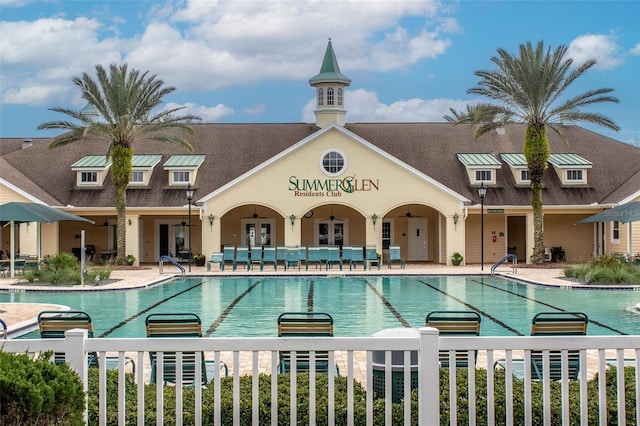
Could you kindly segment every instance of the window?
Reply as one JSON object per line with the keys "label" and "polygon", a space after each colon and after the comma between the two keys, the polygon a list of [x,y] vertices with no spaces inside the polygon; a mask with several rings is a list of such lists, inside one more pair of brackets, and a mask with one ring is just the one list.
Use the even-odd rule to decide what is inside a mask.
{"label": "window", "polygon": [[484,181],[493,181],[492,174],[492,170],[476,170],[475,173],[475,180],[479,182]]}
{"label": "window", "polygon": [[566,178],[568,182],[582,182],[583,180],[583,170],[577,169],[568,169],[566,172]]}
{"label": "window", "polygon": [[97,183],[98,181],[98,173],[94,171],[90,171],[92,172],[81,172],[80,175],[80,179],[81,183]]}
{"label": "window", "polygon": [[190,172],[188,171],[174,171],[173,174],[173,182],[176,183],[189,183],[190,181]]}
{"label": "window", "polygon": [[529,182],[530,180],[529,170],[525,169],[524,169],[520,171],[520,177],[522,182]]}
{"label": "window", "polygon": [[620,242],[620,222],[618,221],[613,221],[612,224],[612,231],[611,236],[612,242]]}
{"label": "window", "polygon": [[328,88],[327,91],[327,105],[331,106],[334,105],[334,89],[332,88]]}
{"label": "window", "polygon": [[130,183],[144,183],[144,172],[142,171],[132,171],[131,176]]}
{"label": "window", "polygon": [[321,160],[321,168],[324,173],[330,176],[337,176],[341,174],[346,167],[346,157],[340,152],[336,150],[330,150],[322,155]]}
{"label": "window", "polygon": [[317,105],[319,106],[323,106],[324,102],[324,92],[323,88],[318,88],[317,91]]}
{"label": "window", "polygon": [[342,88],[338,88],[337,95],[337,102],[338,106],[342,106],[343,104],[343,90]]}
{"label": "window", "polygon": [[383,221],[382,226],[382,247],[384,250],[388,250],[391,243],[391,222],[389,221]]}

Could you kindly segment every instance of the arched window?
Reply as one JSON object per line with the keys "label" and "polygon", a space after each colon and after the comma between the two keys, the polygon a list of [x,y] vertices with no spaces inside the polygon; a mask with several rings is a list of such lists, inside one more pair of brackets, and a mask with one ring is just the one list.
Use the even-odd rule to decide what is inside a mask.
{"label": "arched window", "polygon": [[317,91],[317,105],[319,106],[323,106],[324,102],[324,93],[323,88],[318,88]]}
{"label": "arched window", "polygon": [[338,106],[343,106],[343,90],[342,88],[338,88],[337,97],[337,102]]}
{"label": "arched window", "polygon": [[327,89],[327,105],[334,105],[334,89],[331,87]]}

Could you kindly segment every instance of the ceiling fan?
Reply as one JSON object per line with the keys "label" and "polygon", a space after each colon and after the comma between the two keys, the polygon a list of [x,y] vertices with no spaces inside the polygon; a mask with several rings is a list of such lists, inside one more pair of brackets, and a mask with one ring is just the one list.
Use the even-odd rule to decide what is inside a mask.
{"label": "ceiling fan", "polygon": [[258,215],[257,211],[257,207],[258,206],[254,205],[254,213],[250,216],[242,217],[245,219],[266,219],[266,217]]}
{"label": "ceiling fan", "polygon": [[411,205],[408,205],[407,210],[407,211],[405,214],[397,216],[400,218],[404,218],[404,217],[408,218],[417,217],[422,217],[420,216],[414,216],[414,215],[410,210]]}
{"label": "ceiling fan", "polygon": [[190,227],[188,226],[194,227],[198,225],[194,223],[193,222],[190,226],[184,219],[184,216],[182,220],[180,223],[172,225],[175,227],[180,227],[178,226],[185,227]]}
{"label": "ceiling fan", "polygon": [[93,225],[95,226],[93,227],[107,227],[112,226],[110,227],[115,227],[118,225],[114,224],[110,224],[106,218],[106,216],[102,224],[97,223]]}

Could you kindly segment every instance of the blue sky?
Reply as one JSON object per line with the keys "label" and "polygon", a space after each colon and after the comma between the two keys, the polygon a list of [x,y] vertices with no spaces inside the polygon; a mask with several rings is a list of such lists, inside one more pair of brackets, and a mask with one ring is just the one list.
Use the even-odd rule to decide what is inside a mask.
{"label": "blue sky", "polygon": [[57,133],[35,130],[40,123],[65,117],[47,110],[52,107],[79,109],[85,106],[70,78],[85,72],[92,73],[96,64],[123,63],[155,74],[177,90],[165,99],[170,106],[183,106],[207,122],[313,122],[314,94],[307,81],[319,71],[327,41],[331,37],[342,72],[353,80],[345,95],[348,122],[441,122],[450,108],[463,109],[467,103],[480,100],[466,92],[478,82],[473,71],[495,69],[491,60],[499,47],[515,53],[520,43],[544,41],[547,46],[567,45],[576,64],[592,58],[599,63],[573,84],[566,94],[575,95],[592,89],[613,88],[621,103],[595,105],[588,110],[607,115],[621,127],[620,133],[586,124],[582,126],[621,141],[640,145],[640,1],[497,1],[409,1],[269,0],[95,1],[54,1],[0,0],[0,137],[46,137]]}

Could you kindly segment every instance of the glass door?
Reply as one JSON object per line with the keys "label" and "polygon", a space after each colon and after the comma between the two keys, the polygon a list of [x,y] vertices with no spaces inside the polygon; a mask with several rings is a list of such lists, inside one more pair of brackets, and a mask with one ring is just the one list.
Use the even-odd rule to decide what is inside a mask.
{"label": "glass door", "polygon": [[321,246],[332,245],[337,245],[341,247],[347,242],[346,233],[346,221],[340,220],[322,220],[317,222],[316,229],[316,244]]}
{"label": "glass door", "polygon": [[272,237],[275,226],[274,220],[254,220],[248,219],[243,221],[243,233],[242,242],[249,247],[261,246],[260,247],[272,245]]}

